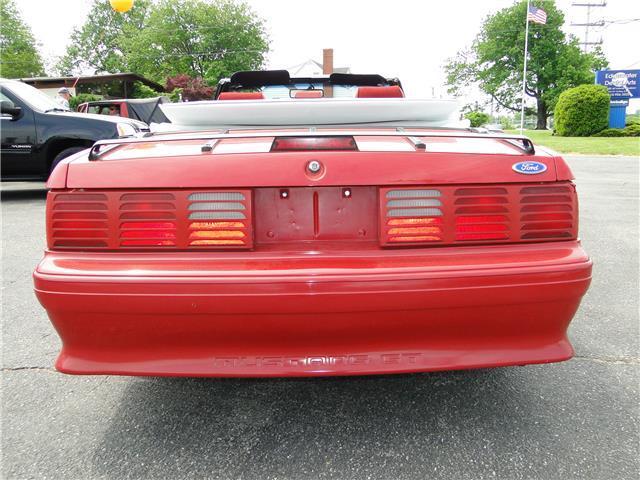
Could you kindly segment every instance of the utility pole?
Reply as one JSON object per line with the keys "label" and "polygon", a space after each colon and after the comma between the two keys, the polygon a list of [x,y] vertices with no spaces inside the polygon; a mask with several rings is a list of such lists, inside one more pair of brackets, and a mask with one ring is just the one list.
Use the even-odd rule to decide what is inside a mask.
{"label": "utility pole", "polygon": [[571,23],[571,27],[585,27],[584,41],[580,42],[583,47],[583,51],[587,54],[590,45],[601,45],[603,42],[602,37],[597,41],[589,41],[589,32],[591,27],[604,27],[604,20],[595,21],[591,21],[591,8],[598,7],[607,7],[607,0],[603,0],[599,3],[590,3],[576,2],[572,3],[572,7],[586,7],[586,22],[582,23]]}

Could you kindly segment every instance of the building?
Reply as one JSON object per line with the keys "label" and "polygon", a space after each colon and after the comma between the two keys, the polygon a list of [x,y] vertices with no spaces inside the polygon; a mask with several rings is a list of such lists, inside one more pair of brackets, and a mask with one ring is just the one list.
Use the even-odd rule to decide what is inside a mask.
{"label": "building", "polygon": [[94,93],[113,98],[128,98],[133,90],[135,82],[138,82],[151,88],[156,91],[161,92],[165,91],[164,86],[135,73],[120,73],[116,74],[110,74],[73,77],[69,76],[65,77],[44,77],[22,78],[18,79],[38,89],[51,96],[55,96],[59,88],[64,87],[69,88],[74,95],[81,93]]}
{"label": "building", "polygon": [[[309,60],[294,66],[287,69],[289,72],[291,77],[304,77],[323,76],[323,64],[316,61],[310,58]],[[351,73],[349,67],[338,67],[333,69],[333,73]]]}

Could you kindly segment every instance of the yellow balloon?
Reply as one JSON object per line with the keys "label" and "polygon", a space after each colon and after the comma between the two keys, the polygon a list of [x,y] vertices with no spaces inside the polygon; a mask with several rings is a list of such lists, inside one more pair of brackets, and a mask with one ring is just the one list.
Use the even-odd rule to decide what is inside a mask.
{"label": "yellow balloon", "polygon": [[133,6],[134,0],[110,0],[111,5],[114,10],[120,13],[124,13],[130,10]]}

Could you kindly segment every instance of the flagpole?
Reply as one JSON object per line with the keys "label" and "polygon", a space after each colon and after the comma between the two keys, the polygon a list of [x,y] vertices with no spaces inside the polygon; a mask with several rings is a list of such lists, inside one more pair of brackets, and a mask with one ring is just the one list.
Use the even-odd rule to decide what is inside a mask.
{"label": "flagpole", "polygon": [[527,5],[525,19],[526,19],[525,38],[524,63],[523,73],[522,90],[521,111],[520,134],[523,135],[524,121],[525,100],[526,90],[526,76],[527,68],[528,46],[528,40],[529,20],[528,16],[530,7],[530,0],[527,0]]}

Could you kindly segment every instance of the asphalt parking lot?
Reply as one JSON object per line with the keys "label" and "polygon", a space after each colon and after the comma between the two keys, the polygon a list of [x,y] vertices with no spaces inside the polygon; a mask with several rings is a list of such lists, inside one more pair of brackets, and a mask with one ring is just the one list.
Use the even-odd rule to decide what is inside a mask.
{"label": "asphalt parking lot", "polygon": [[462,372],[355,378],[262,380],[174,379],[64,376],[52,369],[60,342],[32,291],[31,273],[40,258],[45,241],[44,216],[45,191],[40,185],[2,184],[2,478],[122,479],[127,478],[309,478],[586,479],[636,479],[640,470],[639,405],[640,336],[638,312],[638,248],[639,214],[638,157],[569,157],[581,196],[581,239],[594,261],[594,281],[571,327],[570,337],[578,355],[573,360],[560,364]]}

